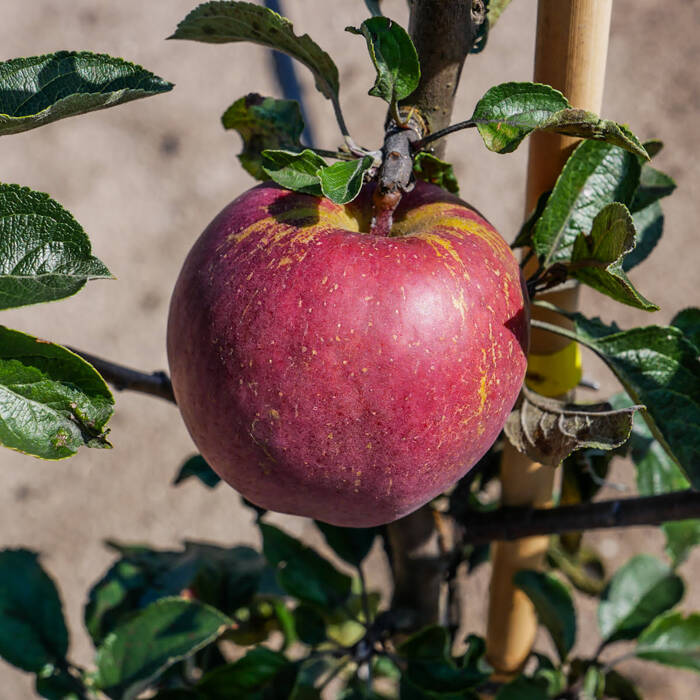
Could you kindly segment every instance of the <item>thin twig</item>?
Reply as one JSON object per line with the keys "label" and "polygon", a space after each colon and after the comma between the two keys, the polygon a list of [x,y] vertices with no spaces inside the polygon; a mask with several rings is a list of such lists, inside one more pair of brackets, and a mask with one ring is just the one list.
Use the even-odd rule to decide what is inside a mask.
{"label": "thin twig", "polygon": [[471,120],[466,120],[454,124],[426,136],[415,142],[413,145],[414,150],[421,150],[427,145],[440,139],[456,131],[474,127],[477,125],[475,121]]}
{"label": "thin twig", "polygon": [[67,348],[91,364],[102,376],[102,377],[118,391],[127,390],[148,394],[171,402],[176,403],[170,379],[164,371],[156,371],[149,374],[120,365],[74,348]]}
{"label": "thin twig", "polygon": [[464,529],[462,544],[481,544],[499,540],[514,540],[537,535],[558,534],[587,530],[662,524],[666,522],[700,518],[700,492],[691,489],[652,496],[609,500],[591,503],[585,503],[548,509],[534,509],[522,507],[503,508],[487,513],[476,513],[467,520],[462,522]]}

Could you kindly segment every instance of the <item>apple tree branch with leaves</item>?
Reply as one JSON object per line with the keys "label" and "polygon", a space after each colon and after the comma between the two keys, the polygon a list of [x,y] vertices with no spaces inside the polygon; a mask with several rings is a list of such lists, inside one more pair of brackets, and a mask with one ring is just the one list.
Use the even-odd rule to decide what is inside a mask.
{"label": "apple tree branch with leaves", "polygon": [[[116,561],[89,592],[83,620],[96,649],[94,669],[70,662],[68,633],[57,588],[33,551],[9,548],[0,552],[0,656],[21,670],[35,675],[37,695],[48,698],[153,697],[162,700],[237,698],[480,698],[639,698],[634,681],[618,670],[631,657],[700,673],[700,614],[677,611],[686,586],[676,569],[700,541],[700,309],[681,309],[670,325],[627,328],[552,306],[540,294],[563,285],[583,284],[627,306],[651,312],[658,308],[626,275],[652,252],[664,228],[660,201],[675,190],[674,179],[650,165],[662,143],[640,140],[628,127],[571,106],[563,94],[543,84],[509,82],[489,88],[467,118],[451,124],[452,98],[467,53],[481,51],[507,2],[412,0],[410,33],[382,13],[381,2],[365,2],[371,17],[348,31],[364,41],[377,76],[368,94],[388,103],[383,145],[365,148],[352,138],[340,104],[340,73],[332,59],[309,35],[298,36],[288,19],[262,5],[227,0],[202,3],[180,22],[170,38],[211,43],[253,42],[286,54],[310,70],[338,125],[340,145],[322,149],[301,141],[305,123],[298,102],[250,93],[233,101],[221,123],[242,136],[241,164],[260,184],[227,207],[193,248],[189,286],[171,307],[171,333],[179,333],[178,313],[199,315],[187,342],[170,353],[172,374],[144,372],[0,326],[0,444],[41,459],[60,460],[85,447],[106,448],[115,400],[108,387],[143,392],[177,404],[197,444],[207,447],[183,463],[173,484],[193,478],[209,489],[232,481],[255,514],[263,549],[187,541],[173,552],[111,541]],[[206,286],[250,284],[253,309],[264,276],[251,260],[278,265],[264,293],[311,288],[317,258],[301,239],[334,255],[345,245],[377,255],[409,249],[427,266],[439,259],[454,280],[477,274],[483,258],[466,259],[463,246],[498,252],[523,284],[506,292],[522,313],[511,338],[512,396],[479,380],[463,404],[484,417],[498,398],[501,411],[440,436],[440,444],[464,445],[491,429],[493,436],[467,463],[463,446],[446,491],[433,471],[400,494],[401,467],[392,475],[385,501],[369,492],[361,509],[352,493],[323,491],[319,468],[313,450],[347,434],[355,404],[342,398],[310,405],[311,382],[263,414],[253,411],[262,388],[247,373],[257,362],[268,313],[233,304],[205,306]],[[0,185],[0,301],[3,309],[58,300],[77,293],[90,280],[112,277],[106,265],[92,255],[89,239],[73,216],[47,195],[13,183]],[[0,135],[19,133],[59,119],[170,91],[173,85],[136,65],[104,55],[66,51],[0,63]],[[522,570],[514,577],[550,635],[555,655],[533,652],[522,672],[507,680],[492,674],[484,639],[460,628],[455,578],[465,564],[470,572],[488,559],[490,542],[551,533],[547,571]],[[509,248],[483,217],[462,202],[452,166],[441,158],[445,137],[474,128],[490,151],[507,155],[535,130],[580,137],[552,190],[544,193],[510,245],[523,251],[519,268]],[[604,403],[570,403],[544,391],[534,361],[525,372],[528,309],[533,305],[569,321],[565,326],[533,319],[531,325],[591,349],[613,373],[622,390]],[[562,504],[546,510],[501,507],[490,495],[505,440],[530,459],[562,469]],[[608,577],[597,554],[581,545],[580,531],[641,524],[661,526],[670,563],[639,553]],[[266,520],[266,477],[279,483],[273,509],[314,517],[317,526],[338,560],[333,562]],[[578,629],[571,587],[598,598],[599,644],[586,656],[571,656]],[[615,457],[629,456],[636,466],[638,497],[594,502]],[[364,561],[377,540],[386,550],[396,590],[391,602],[366,587]],[[279,357],[291,358],[285,376],[316,352],[289,333]],[[319,411],[317,436],[303,420],[293,424],[302,441],[279,427],[300,406]],[[384,427],[364,416],[366,451],[406,426]],[[361,366],[337,359],[362,375],[380,367],[389,382],[400,374],[383,359]],[[329,461],[354,460],[356,440],[348,438]],[[352,486],[388,483],[353,466]],[[198,417],[209,412],[222,448],[213,447]],[[454,305],[466,324],[485,312],[463,303]],[[373,355],[384,349],[381,327],[367,332]],[[406,456],[431,447],[429,435],[405,435],[416,442]],[[626,640],[635,644],[610,660],[607,647]],[[214,396],[222,390],[232,395],[230,416]],[[422,400],[415,396],[403,415],[408,426]],[[334,356],[326,354],[315,380],[320,385]],[[441,309],[421,301],[429,325]],[[206,238],[212,236],[223,261],[214,260]],[[418,262],[401,270],[407,280],[418,274]],[[450,37],[443,52],[435,50],[435,36]],[[220,462],[229,442],[234,462]],[[388,502],[403,516],[385,516]],[[284,471],[286,449],[296,456]],[[221,372],[237,380],[232,391]],[[437,600],[446,586],[448,606]],[[272,388],[283,398],[281,379]],[[286,244],[294,254],[276,254]]]}

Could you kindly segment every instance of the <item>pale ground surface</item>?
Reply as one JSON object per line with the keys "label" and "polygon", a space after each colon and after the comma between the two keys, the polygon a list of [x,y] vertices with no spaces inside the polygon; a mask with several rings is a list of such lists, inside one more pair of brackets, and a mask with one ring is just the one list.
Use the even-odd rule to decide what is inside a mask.
{"label": "pale ground surface", "polygon": [[[233,100],[250,91],[279,95],[265,50],[237,45],[218,46],[162,41],[195,4],[195,0],[71,0],[2,0],[0,7],[1,59],[68,49],[83,49],[123,56],[178,84],[170,94],[57,123],[3,140],[0,179],[50,193],[76,216],[92,239],[95,252],[119,279],[91,284],[76,297],[58,303],[4,313],[2,323],[146,370],[166,368],[165,331],[168,298],[179,267],[193,240],[219,209],[253,182],[237,164],[238,137],[221,130],[218,117]],[[100,542],[109,537],[174,548],[184,537],[226,543],[257,543],[250,515],[233,492],[222,487],[211,493],[193,483],[174,489],[169,484],[183,457],[195,451],[175,408],[157,399],[127,394],[118,396],[117,412],[111,423],[113,451],[85,451],[72,460],[49,464],[3,450],[0,474],[0,527],[2,545],[34,548],[59,584],[72,630],[72,659],[90,665],[91,647],[79,621],[86,591],[113,560]],[[665,202],[666,234],[655,256],[632,274],[642,292],[662,306],[653,321],[668,323],[677,309],[699,302],[697,267],[700,251],[695,225],[700,167],[693,158],[700,146],[698,81],[700,6],[692,1],[616,0],[603,115],[629,123],[642,138],[662,137],[667,146],[656,162],[680,181],[679,193]],[[365,94],[374,79],[361,40],[342,31],[347,24],[359,24],[366,15],[362,1],[289,0],[284,4],[299,33],[307,31],[333,55],[341,70],[342,98],[352,132],[360,143],[379,146],[383,104]],[[504,157],[486,152],[473,132],[452,136],[447,155],[456,163],[463,194],[511,240],[521,217],[526,149]],[[485,53],[469,59],[455,114],[466,119],[475,101],[492,83],[531,79],[535,0],[517,0],[502,18]],[[691,698],[700,695],[698,676],[654,666],[629,664],[626,669],[637,678],[649,698]],[[613,567],[638,551],[661,552],[662,536],[652,528],[599,534],[591,537]],[[307,93],[317,144],[331,148],[338,140],[329,103],[312,91],[307,74],[299,70]],[[594,292],[583,291],[584,309],[610,320],[615,314],[623,327],[652,322],[647,314],[621,308]],[[468,630],[483,633],[488,570],[484,566],[468,585]],[[0,699],[13,700],[34,697],[29,678],[0,662]],[[682,569],[688,583],[685,608],[700,609],[700,557],[697,553]],[[593,604],[578,600],[582,637],[577,648],[586,654],[596,645]],[[600,366],[590,361],[586,372],[603,382],[604,392],[616,392],[615,384]],[[288,530],[317,538],[306,520],[279,518]],[[386,11],[401,21],[405,16],[405,2],[386,0]],[[385,568],[377,555],[370,576],[377,585],[385,581]],[[629,470],[620,469],[613,479],[631,484]]]}

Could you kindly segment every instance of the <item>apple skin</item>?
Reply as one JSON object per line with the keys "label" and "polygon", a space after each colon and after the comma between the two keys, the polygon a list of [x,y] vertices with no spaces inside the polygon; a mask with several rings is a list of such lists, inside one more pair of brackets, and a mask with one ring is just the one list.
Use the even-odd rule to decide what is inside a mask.
{"label": "apple skin", "polygon": [[458,198],[433,185],[418,181],[413,191],[402,197],[389,238],[368,233],[371,213],[371,185],[349,206],[286,190],[269,183],[251,189],[229,204],[208,226],[187,257],[172,296],[167,336],[168,354],[174,392],[187,428],[205,459],[222,478],[253,503],[275,511],[315,518],[338,526],[365,527],[394,521],[420,507],[462,477],[494,443],[517,397],[525,375],[529,327],[527,298],[519,267],[508,245],[484,218]]}

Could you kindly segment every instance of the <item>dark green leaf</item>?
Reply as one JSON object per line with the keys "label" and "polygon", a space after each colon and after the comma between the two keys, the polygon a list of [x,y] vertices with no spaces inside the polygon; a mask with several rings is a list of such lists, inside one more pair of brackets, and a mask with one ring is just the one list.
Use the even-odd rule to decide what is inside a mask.
{"label": "dark green leaf", "polygon": [[[605,567],[601,558],[595,550],[578,545],[574,552],[561,545],[565,538],[563,534],[560,538],[552,538],[547,553],[548,562],[563,574],[576,589],[592,596],[600,596],[606,584]],[[568,533],[579,535],[578,540],[580,539],[580,533]],[[566,505],[562,501],[561,505]]]}
{"label": "dark green leaf", "polygon": [[428,661],[445,659],[449,657],[450,647],[450,642],[447,629],[437,625],[426,627],[415,633],[400,645],[398,649],[401,656],[412,660],[421,660]]}
{"label": "dark green leaf", "polygon": [[44,459],[60,459],[74,454],[83,444],[89,447],[109,447],[105,434],[105,426],[112,413],[114,400],[107,386],[91,365],[65,348],[4,327],[0,325],[0,444]]}
{"label": "dark green leaf", "polygon": [[548,86],[534,83],[515,83],[511,82],[495,86],[488,90],[477,104],[471,119],[475,122],[487,148],[495,152],[506,153],[513,151],[528,134],[555,113],[569,107],[569,103],[561,93]]}
{"label": "dark green leaf", "polygon": [[511,247],[513,248],[524,247],[532,247],[532,236],[536,225],[544,211],[552,191],[549,190],[542,193],[539,197],[535,208],[528,216],[524,222],[516,238]]}
{"label": "dark green leaf", "polygon": [[586,670],[583,680],[581,694],[581,700],[595,700],[602,697],[605,684],[605,679],[602,671],[598,666],[591,664]]}
{"label": "dark green leaf", "polygon": [[229,627],[233,625],[233,621],[221,612],[200,602],[178,598],[165,598],[151,604],[109,634],[97,651],[96,662],[97,670],[96,685],[113,697],[136,697],[153,679],[175,663],[189,657],[197,651],[215,640]]}
{"label": "dark green leaf", "polygon": [[625,205],[614,202],[604,207],[595,217],[590,234],[580,233],[574,241],[569,275],[619,302],[648,311],[658,310],[658,306],[650,302],[637,291],[625,273],[622,265],[623,259],[636,246],[636,234],[632,217]]}
{"label": "dark green leaf", "polygon": [[323,196],[319,174],[320,169],[327,167],[325,161],[308,148],[300,153],[278,150],[265,150],[262,154],[262,166],[264,171],[273,181],[286,188],[295,191],[318,196]]}
{"label": "dark green leaf", "polygon": [[494,700],[545,700],[549,697],[544,686],[536,680],[528,678],[524,676],[519,677],[500,688]]}
{"label": "dark green leaf", "polygon": [[629,437],[634,413],[640,406],[614,410],[609,403],[578,405],[542,396],[524,386],[522,392],[504,427],[504,432],[515,448],[535,461],[556,466],[573,451],[585,448],[609,450],[622,445]]}
{"label": "dark green leaf", "polygon": [[555,132],[561,134],[600,141],[615,145],[639,156],[644,161],[648,161],[649,157],[643,146],[634,134],[625,126],[612,121],[603,119],[591,112],[578,109],[569,108],[553,114],[537,128],[542,131]]}
{"label": "dark green leaf", "polygon": [[44,667],[64,659],[68,649],[68,634],[58,593],[52,580],[41,567],[36,553],[24,549],[0,551],[0,656],[10,663],[26,671],[38,673]]}
{"label": "dark green leaf", "polygon": [[639,186],[630,205],[630,211],[635,212],[640,211],[658,200],[671,194],[676,188],[676,183],[670,176],[654,168],[647,164],[644,164],[641,171]]}
{"label": "dark green leaf", "polygon": [[300,139],[304,128],[304,124],[299,105],[295,100],[283,100],[270,97],[263,97],[256,93],[251,93],[234,102],[222,116],[222,123],[225,129],[238,131],[243,140],[243,149],[238,157],[243,167],[256,179],[263,180],[267,178],[262,167],[262,151],[268,149],[277,149],[297,151],[302,149]]}
{"label": "dark green leaf", "polygon": [[381,0],[365,0],[365,4],[368,10],[373,17],[383,16],[380,7]]}
{"label": "dark green leaf", "polygon": [[420,67],[417,52],[407,32],[399,25],[388,18],[379,16],[364,21],[359,29],[349,27],[345,30],[365,37],[370,55],[377,73],[376,81],[368,94],[381,98],[390,104],[406,98],[417,88],[420,78]]}
{"label": "dark green leaf", "polygon": [[551,660],[546,656],[537,652],[533,652],[533,656],[537,659],[537,666],[533,673],[532,679],[538,682],[546,691],[548,697],[556,697],[565,690],[567,683],[567,679],[566,675],[561,667],[557,668]]}
{"label": "dark green leaf", "polygon": [[636,189],[639,179],[640,167],[638,159],[628,152],[613,145],[595,141],[584,141],[578,146],[565,164],[533,233],[533,242],[535,251],[546,267],[555,262],[566,262],[570,260],[574,242],[580,233],[587,234],[591,231],[595,217],[602,208],[615,201],[628,205]]}
{"label": "dark green leaf", "polygon": [[110,272],[91,252],[90,241],[82,228],[69,212],[47,195],[14,184],[0,184],[0,309],[15,307],[54,300],[70,296],[80,290],[88,279],[111,278]]}
{"label": "dark green leaf", "polygon": [[612,578],[602,597],[598,607],[598,621],[601,634],[605,642],[634,638],[656,617],[676,605],[683,596],[684,588],[682,580],[665,564],[654,557],[645,554],[635,556],[619,569]]}
{"label": "dark green leaf", "polygon": [[664,216],[659,202],[654,202],[647,207],[632,214],[633,221],[636,232],[636,247],[626,255],[622,262],[622,268],[626,272],[645,260],[651,253],[657,244],[663,232]]}
{"label": "dark green leaf", "polygon": [[514,575],[513,580],[516,586],[523,590],[533,603],[539,620],[547,629],[551,636],[561,660],[566,658],[575,641],[576,631],[576,617],[572,599],[568,588],[555,577],[545,573],[532,570],[521,570]]}
{"label": "dark green leaf", "polygon": [[635,685],[627,678],[613,669],[609,671],[605,674],[605,679],[604,694],[606,698],[614,698],[620,700],[642,700],[642,697]]}
{"label": "dark green leaf", "polygon": [[450,192],[455,194],[459,194],[459,186],[451,164],[441,160],[429,152],[421,151],[416,155],[413,165],[413,172],[417,178],[437,185]]}
{"label": "dark green leaf", "polygon": [[346,600],[350,594],[351,586],[351,579],[336,569],[315,551],[294,538],[275,527],[261,522],[260,527],[263,538],[263,551],[270,564],[278,568],[278,580],[280,585],[286,592],[302,601],[330,608],[337,606]]}
{"label": "dark green leaf", "polygon": [[97,646],[108,633],[150,603],[164,597],[183,594],[209,604],[230,613],[250,602],[257,591],[265,565],[263,557],[252,548],[239,546],[228,549],[202,543],[186,542],[184,550],[174,551],[155,550],[148,548],[121,547],[123,558],[114,564],[90,592],[85,611],[85,624]]}
{"label": "dark green leaf", "polygon": [[173,483],[177,485],[190,478],[195,477],[208,488],[214,488],[221,480],[219,476],[213,471],[204,458],[200,455],[194,455],[186,460],[180,469]]}
{"label": "dark green leaf", "polygon": [[312,646],[317,646],[326,640],[326,625],[322,616],[318,613],[316,609],[308,605],[300,604],[294,611],[294,617],[296,632],[300,640],[306,644]]}
{"label": "dark green leaf", "polygon": [[688,340],[700,351],[700,309],[691,307],[678,312],[671,321],[671,325],[680,329]]}
{"label": "dark green leaf", "polygon": [[356,198],[362,187],[365,174],[373,164],[373,158],[365,155],[363,158],[351,161],[339,161],[327,167],[322,167],[318,172],[321,188],[324,195],[337,204],[343,204],[351,201]]}
{"label": "dark green leaf", "polygon": [[338,70],[331,58],[307,35],[297,36],[290,21],[273,11],[249,2],[212,1],[202,3],[181,21],[170,39],[185,39],[209,43],[223,43],[248,41],[281,51],[300,61],[312,71],[317,89],[326,97],[332,100],[337,100],[339,87]]}
{"label": "dark green leaf", "polygon": [[195,687],[209,700],[228,700],[232,698],[279,699],[288,698],[296,677],[297,665],[289,661],[283,654],[264,647],[257,647],[250,650],[241,658],[234,662],[218,668],[205,675]]}
{"label": "dark green leaf", "polygon": [[42,670],[36,677],[36,687],[37,695],[48,700],[82,700],[87,697],[86,688],[82,681],[65,670],[56,668],[49,665]]}
{"label": "dark green leaf", "polygon": [[340,558],[355,566],[359,566],[368,554],[378,533],[378,528],[347,528],[331,525],[318,521],[313,521],[322,533],[327,543]]}
{"label": "dark green leaf", "polygon": [[649,157],[653,158],[663,149],[664,145],[662,141],[658,139],[651,139],[644,142],[643,145]]}
{"label": "dark green leaf", "polygon": [[639,637],[636,649],[636,655],[642,659],[655,661],[670,666],[689,669],[700,673],[700,614],[694,613],[684,619],[680,612],[669,612],[655,620]]}
{"label": "dark green leaf", "polygon": [[621,331],[616,326],[608,327],[598,319],[587,319],[581,315],[562,312],[575,322],[575,332],[544,325],[548,329],[580,342],[596,352],[618,378],[632,401],[646,406],[643,416],[654,436],[674,458],[695,488],[700,487],[700,362],[696,349],[676,327],[650,326]]}
{"label": "dark green leaf", "polygon": [[56,53],[39,56],[13,59],[0,63],[0,135],[16,133],[40,126],[63,118],[117,105],[129,101],[169,91],[173,88],[172,84],[134,64],[103,54],[61,51]]}

